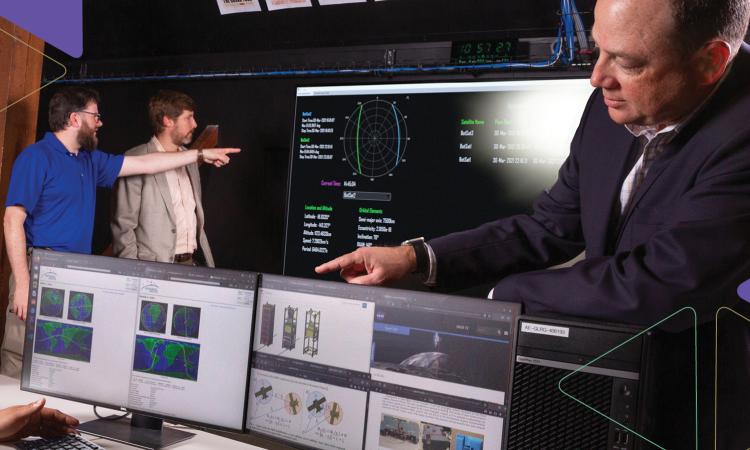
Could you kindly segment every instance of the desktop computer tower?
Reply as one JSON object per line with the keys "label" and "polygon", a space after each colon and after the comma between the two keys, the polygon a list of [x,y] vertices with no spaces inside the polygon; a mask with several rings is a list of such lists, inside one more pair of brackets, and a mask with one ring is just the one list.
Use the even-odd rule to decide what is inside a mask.
{"label": "desktop computer tower", "polygon": [[[517,339],[510,404],[510,417],[507,449],[536,448],[561,448],[626,450],[646,448],[641,446],[642,441],[626,429],[605,417],[610,417],[631,429],[643,434],[644,424],[643,409],[646,402],[646,380],[650,333],[637,336],[641,330],[631,327],[587,322],[520,316],[517,329]],[[595,359],[597,360],[576,373],[577,369]],[[600,412],[603,416],[587,408],[584,404]],[[560,387],[573,398],[563,394]]]}

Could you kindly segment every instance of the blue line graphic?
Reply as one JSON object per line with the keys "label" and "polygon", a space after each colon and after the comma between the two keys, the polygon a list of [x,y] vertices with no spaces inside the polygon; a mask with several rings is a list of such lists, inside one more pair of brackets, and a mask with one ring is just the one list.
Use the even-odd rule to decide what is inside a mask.
{"label": "blue line graphic", "polygon": [[397,127],[397,155],[396,164],[393,168],[397,167],[400,161],[400,129],[399,118],[396,110],[394,105],[392,104],[391,104],[393,111],[393,112]]}

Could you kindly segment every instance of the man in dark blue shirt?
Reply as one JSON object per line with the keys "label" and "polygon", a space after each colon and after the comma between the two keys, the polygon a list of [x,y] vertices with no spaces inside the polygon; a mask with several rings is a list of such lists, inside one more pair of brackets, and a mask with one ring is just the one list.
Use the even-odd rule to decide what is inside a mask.
{"label": "man in dark blue shirt", "polygon": [[20,364],[29,285],[27,252],[30,248],[39,247],[68,252],[91,253],[96,191],[96,187],[111,187],[117,177],[157,173],[201,161],[220,167],[230,162],[228,154],[239,152],[238,148],[194,150],[176,153],[158,153],[135,156],[111,155],[96,149],[98,143],[97,131],[103,124],[98,108],[99,98],[97,91],[79,87],[66,87],[54,94],[49,105],[49,122],[51,130],[43,139],[23,150],[14,163],[6,204],[4,227],[6,246],[12,270],[9,309],[2,352],[2,373],[17,376],[20,372]]}

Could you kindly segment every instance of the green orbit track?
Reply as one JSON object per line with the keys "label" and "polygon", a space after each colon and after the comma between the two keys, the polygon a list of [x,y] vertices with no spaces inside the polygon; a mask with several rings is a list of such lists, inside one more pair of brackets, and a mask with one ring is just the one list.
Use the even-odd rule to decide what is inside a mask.
{"label": "green orbit track", "polygon": [[356,133],[356,137],[355,141],[356,145],[356,151],[358,170],[359,174],[362,174],[360,159],[359,138],[359,134],[361,125],[361,117],[363,105],[360,105],[358,115]]}

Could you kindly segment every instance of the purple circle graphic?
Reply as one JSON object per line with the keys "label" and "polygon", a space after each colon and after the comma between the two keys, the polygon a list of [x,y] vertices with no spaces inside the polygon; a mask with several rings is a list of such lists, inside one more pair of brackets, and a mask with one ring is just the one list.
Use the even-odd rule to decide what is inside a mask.
{"label": "purple circle graphic", "polygon": [[740,285],[737,290],[738,295],[743,299],[748,302],[750,302],[750,280],[747,280]]}

